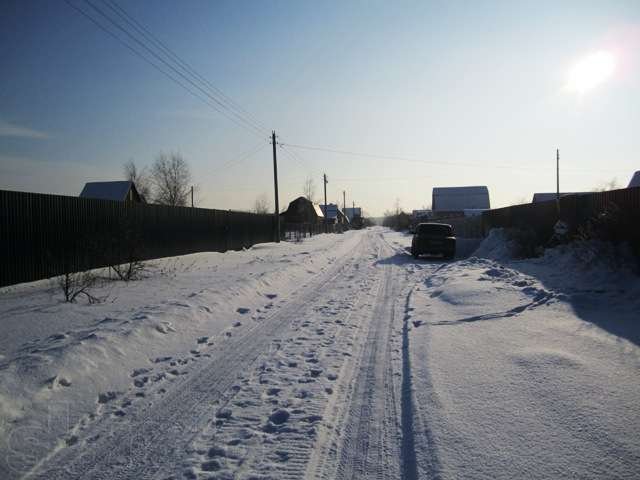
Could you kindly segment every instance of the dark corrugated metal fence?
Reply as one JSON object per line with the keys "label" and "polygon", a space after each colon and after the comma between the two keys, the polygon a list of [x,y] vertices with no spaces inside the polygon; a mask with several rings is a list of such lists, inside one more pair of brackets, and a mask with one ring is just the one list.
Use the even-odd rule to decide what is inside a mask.
{"label": "dark corrugated metal fence", "polygon": [[[605,210],[613,207],[623,213],[628,227],[628,239],[637,239],[640,226],[640,187],[635,187],[588,194],[570,195],[560,198],[560,218],[569,225],[571,233],[576,233],[579,228],[586,225],[589,221]],[[485,236],[491,228],[519,228],[533,231],[539,243],[544,244],[552,237],[555,225],[558,219],[557,207],[555,201],[519,205],[485,211],[482,215],[483,229]]]}
{"label": "dark corrugated metal fence", "polygon": [[0,286],[8,285],[52,277],[60,274],[124,263],[132,259],[145,260],[204,251],[218,251],[235,250],[274,240],[274,217],[270,215],[208,209],[140,204],[62,196],[0,190]]}

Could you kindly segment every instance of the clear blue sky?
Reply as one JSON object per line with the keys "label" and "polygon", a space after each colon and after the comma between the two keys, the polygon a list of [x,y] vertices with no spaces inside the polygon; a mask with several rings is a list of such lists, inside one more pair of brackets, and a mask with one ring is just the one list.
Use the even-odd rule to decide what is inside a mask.
{"label": "clear blue sky", "polygon": [[[561,147],[562,191],[589,190],[615,177],[623,186],[640,166],[640,11],[639,1],[483,2],[142,1],[117,2],[219,88],[279,135],[281,142],[419,159],[429,163],[352,156],[290,148],[300,157],[297,161],[280,151],[281,205],[301,193],[305,177],[313,175],[320,199],[322,171],[327,171],[329,201],[342,200],[342,191],[375,216],[392,207],[397,197],[406,210],[429,204],[432,186],[489,185],[493,207],[506,205],[555,188],[555,147]],[[272,196],[271,152],[267,140],[235,125],[157,72],[61,0],[4,0],[0,7],[0,188],[77,195],[86,181],[119,179],[125,160],[148,165],[160,151],[179,151],[189,161],[205,207],[248,209],[262,192]],[[572,66],[595,52],[604,51],[615,60],[615,70],[597,86],[581,93],[566,87]],[[266,147],[242,162],[228,162],[261,143]],[[84,0],[69,0],[91,12]],[[103,0],[90,0],[105,9]],[[587,69],[587,83],[595,73]]]}

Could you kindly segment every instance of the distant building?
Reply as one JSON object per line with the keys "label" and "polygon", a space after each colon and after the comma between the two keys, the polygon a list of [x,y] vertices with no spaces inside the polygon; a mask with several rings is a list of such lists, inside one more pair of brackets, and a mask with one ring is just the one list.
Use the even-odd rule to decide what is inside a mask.
{"label": "distant building", "polygon": [[640,171],[636,171],[633,176],[627,188],[638,187],[640,187]]}
{"label": "distant building", "polygon": [[109,200],[125,202],[146,203],[144,197],[139,194],[133,182],[129,181],[110,181],[106,182],[87,182],[79,196],[82,198]]}
{"label": "distant building", "polygon": [[324,221],[324,216],[320,206],[311,202],[305,197],[301,196],[290,202],[287,210],[280,214],[281,221],[288,223],[320,223]]}
{"label": "distant building", "polygon": [[349,221],[350,222],[352,222],[354,218],[358,217],[362,217],[362,209],[359,207],[348,207],[343,209],[345,215]]}
{"label": "distant building", "polygon": [[487,186],[467,186],[463,187],[434,187],[432,193],[432,211],[434,217],[460,216],[464,216],[466,210],[486,210],[490,208],[489,192]]}
{"label": "distant building", "polygon": [[[557,193],[534,193],[532,203],[537,203],[551,201],[555,201],[557,197]],[[571,195],[582,195],[587,194],[592,192],[561,192],[560,197]]]}
{"label": "distant building", "polygon": [[337,204],[329,204],[325,205],[319,205],[327,219],[327,224],[338,224],[349,223],[349,221],[342,211],[339,208]]}

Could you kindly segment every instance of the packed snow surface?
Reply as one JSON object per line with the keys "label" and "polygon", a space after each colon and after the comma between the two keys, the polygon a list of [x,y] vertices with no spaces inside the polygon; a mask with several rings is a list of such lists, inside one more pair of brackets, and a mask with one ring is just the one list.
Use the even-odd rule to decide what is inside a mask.
{"label": "packed snow surface", "polygon": [[640,324],[640,283],[636,275],[592,263],[587,267],[568,249],[556,248],[537,260],[511,260],[509,246],[500,232],[492,233],[472,256],[447,263],[439,259],[414,260],[406,250],[412,237],[377,228],[336,235],[320,235],[299,243],[263,244],[242,252],[204,253],[151,262],[146,278],[128,283],[104,279],[94,292],[103,302],[66,304],[53,281],[38,282],[0,289],[0,477],[53,479],[358,478],[412,479],[423,478],[636,478],[640,467]]}

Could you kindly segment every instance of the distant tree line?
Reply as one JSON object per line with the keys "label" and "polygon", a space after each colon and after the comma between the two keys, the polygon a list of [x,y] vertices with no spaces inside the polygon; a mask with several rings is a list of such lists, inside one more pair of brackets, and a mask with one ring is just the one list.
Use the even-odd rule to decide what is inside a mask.
{"label": "distant tree line", "polygon": [[411,215],[403,211],[398,198],[396,201],[393,209],[384,213],[383,226],[389,227],[397,231],[408,230],[410,225],[411,219]]}

